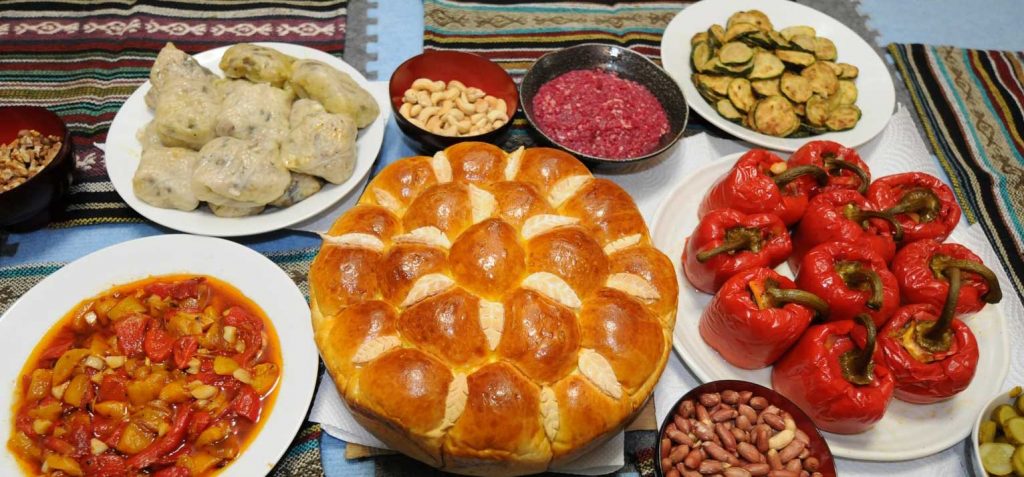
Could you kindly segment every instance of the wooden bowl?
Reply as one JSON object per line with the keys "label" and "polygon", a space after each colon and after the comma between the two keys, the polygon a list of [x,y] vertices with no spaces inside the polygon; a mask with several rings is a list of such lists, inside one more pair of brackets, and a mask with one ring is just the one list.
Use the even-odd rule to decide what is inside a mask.
{"label": "wooden bowl", "polygon": [[[475,54],[451,51],[428,51],[407,60],[399,66],[391,76],[389,84],[389,95],[394,116],[399,127],[407,137],[419,144],[421,149],[433,152],[463,141],[480,141],[494,144],[507,132],[511,125],[513,116],[519,105],[519,98],[515,83],[505,70],[492,61]],[[476,87],[488,94],[505,101],[508,109],[509,121],[497,129],[483,134],[456,137],[439,135],[418,127],[399,113],[405,91],[419,78],[446,81],[457,80],[469,87]]]}
{"label": "wooden bowl", "polygon": [[660,442],[664,436],[669,423],[673,422],[672,417],[681,402],[688,399],[696,401],[701,394],[720,392],[725,390],[744,391],[751,391],[756,396],[765,397],[769,403],[792,415],[798,429],[803,430],[810,438],[810,454],[818,459],[820,463],[819,471],[826,477],[836,477],[837,473],[833,456],[826,441],[808,416],[788,398],[769,388],[751,382],[736,380],[720,380],[706,383],[696,387],[685,394],[674,403],[672,409],[660,427],[656,444],[657,454],[655,461],[656,472],[658,476],[665,476],[661,463],[662,458]]}
{"label": "wooden bowl", "polygon": [[47,108],[28,106],[0,107],[0,117],[4,118],[0,131],[0,143],[7,144],[16,139],[19,131],[27,129],[37,131],[44,135],[53,135],[62,139],[62,145],[56,156],[40,171],[25,182],[10,190],[0,193],[0,228],[15,231],[25,231],[44,226],[63,206],[62,200],[71,186],[73,166],[71,138],[68,129],[61,118]]}

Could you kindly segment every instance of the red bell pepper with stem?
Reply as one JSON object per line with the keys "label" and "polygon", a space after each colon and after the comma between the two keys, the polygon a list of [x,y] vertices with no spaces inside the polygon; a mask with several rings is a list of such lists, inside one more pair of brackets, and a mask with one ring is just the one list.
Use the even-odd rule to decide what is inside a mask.
{"label": "red bell pepper with stem", "polygon": [[876,327],[880,329],[899,306],[899,289],[896,278],[888,269],[884,260],[875,252],[861,245],[842,242],[826,242],[811,249],[804,257],[795,281],[798,287],[819,296],[829,304],[830,310],[828,321],[849,320],[863,313],[870,315]]}
{"label": "red bell pepper with stem", "polygon": [[752,268],[763,267],[773,268],[784,261],[792,250],[788,229],[777,216],[770,214],[745,214],[733,209],[719,209],[711,212],[703,218],[687,241],[683,256],[684,272],[688,280],[698,289],[706,293],[714,293],[726,280],[740,271]]}
{"label": "red bell pepper with stem", "polygon": [[805,165],[815,165],[825,170],[828,175],[828,180],[824,186],[820,186],[807,177],[798,178],[795,182],[801,187],[807,188],[812,198],[819,193],[835,190],[853,190],[862,194],[866,192],[871,181],[870,171],[868,167],[853,148],[849,148],[835,142],[826,140],[818,140],[806,143],[791,155],[788,161],[790,167]]}
{"label": "red bell pepper with stem", "polygon": [[958,223],[961,215],[961,210],[950,188],[935,177],[924,173],[902,173],[879,178],[869,186],[867,196],[869,200],[882,210],[893,215],[904,228],[905,244],[923,239],[931,239],[938,242],[945,240]]}
{"label": "red bell pepper with stem", "polygon": [[821,430],[841,434],[854,434],[866,431],[883,417],[892,398],[895,384],[893,377],[885,365],[875,362],[876,330],[873,320],[867,314],[859,314],[856,319],[865,329],[865,346],[858,349],[851,335],[857,324],[852,320],[836,321],[810,327],[796,344],[772,367],[772,387],[790,399],[808,415]]}
{"label": "red bell pepper with stem", "polygon": [[[903,401],[920,404],[929,404],[950,398],[968,387],[975,374],[979,357],[978,343],[967,325],[953,316],[955,305],[944,307],[942,311],[929,304],[913,304],[899,308],[878,336],[879,352],[877,359],[890,370],[896,382],[895,397]],[[949,295],[955,303],[955,295]]]}
{"label": "red bell pepper with stem", "polygon": [[1002,296],[1000,285],[993,271],[984,265],[979,257],[962,245],[954,243],[941,244],[930,240],[920,240],[906,246],[898,252],[892,263],[892,269],[900,286],[901,294],[905,303],[927,303],[939,308],[944,305],[953,286],[949,272],[956,268],[961,271],[956,300],[955,315],[979,312],[986,303],[998,303]]}
{"label": "red bell pepper with stem", "polygon": [[703,340],[730,363],[743,369],[758,369],[769,365],[775,361],[793,345],[810,323],[815,314],[823,316],[828,314],[828,306],[824,301],[810,293],[797,289],[792,281],[768,268],[761,267],[741,271],[725,282],[701,316],[699,330]]}
{"label": "red bell pepper with stem", "polygon": [[793,235],[793,252],[789,258],[789,263],[794,272],[798,271],[803,257],[811,248],[822,243],[833,241],[853,243],[869,248],[876,252],[888,263],[896,253],[896,242],[903,239],[902,227],[888,214],[879,211],[862,195],[852,190],[833,190],[816,195],[811,199],[807,210]]}
{"label": "red bell pepper with stem", "polygon": [[807,191],[800,189],[793,181],[800,177],[811,175],[823,186],[827,180],[827,173],[819,167],[811,165],[789,167],[786,162],[774,154],[765,150],[753,149],[742,156],[728,173],[714,184],[704,197],[697,213],[702,218],[714,209],[732,208],[748,214],[757,213],[775,213],[788,227],[800,220],[806,208],[808,200]]}

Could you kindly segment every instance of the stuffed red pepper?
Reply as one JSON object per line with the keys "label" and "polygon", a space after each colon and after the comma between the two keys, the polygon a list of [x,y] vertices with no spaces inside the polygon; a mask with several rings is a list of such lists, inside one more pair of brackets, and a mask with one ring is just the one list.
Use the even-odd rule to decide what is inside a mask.
{"label": "stuffed red pepper", "polygon": [[798,185],[809,189],[811,197],[819,193],[834,190],[853,190],[862,194],[866,192],[871,181],[870,170],[853,148],[849,148],[832,141],[819,140],[809,142],[795,151],[788,161],[790,167],[806,165],[815,165],[825,170],[828,175],[827,183],[822,187],[808,177],[799,178],[795,181]]}
{"label": "stuffed red pepper", "polygon": [[899,306],[899,288],[895,276],[889,271],[884,260],[876,253],[863,245],[840,242],[828,242],[812,248],[804,257],[796,278],[798,288],[808,291],[824,299],[830,306],[829,320],[849,320],[862,313],[871,316],[877,328],[881,328]]}
{"label": "stuffed red pepper", "polygon": [[716,182],[705,196],[700,206],[698,214],[702,218],[714,209],[733,208],[745,213],[774,213],[788,226],[800,220],[806,208],[808,200],[807,192],[792,182],[800,177],[811,176],[823,186],[827,181],[827,174],[820,167],[809,165],[789,167],[785,161],[769,151],[758,149],[753,149],[744,154],[727,174]]}
{"label": "stuffed red pepper", "polygon": [[[921,240],[903,247],[892,262],[892,270],[899,284],[902,298],[905,303],[927,303],[938,308],[944,306],[951,291],[956,294],[955,307],[955,315],[978,312],[987,303],[998,303],[1002,296],[1000,285],[993,271],[984,265],[979,257],[962,245],[954,243],[941,244],[930,240]],[[951,273],[954,269],[959,270],[955,292]]]}
{"label": "stuffed red pepper", "polygon": [[902,227],[889,214],[877,211],[875,206],[856,191],[839,189],[825,192],[815,196],[810,201],[807,211],[793,235],[793,252],[789,258],[789,264],[794,271],[798,270],[803,257],[811,248],[822,243],[833,241],[853,243],[873,250],[887,262],[891,261],[896,252],[896,242],[902,239]]}
{"label": "stuffed red pepper", "polygon": [[958,223],[961,215],[961,210],[950,188],[937,178],[926,173],[902,173],[879,178],[869,186],[867,196],[869,200],[884,211],[893,215],[900,223],[904,230],[904,240],[908,243],[923,239],[931,239],[938,242],[945,240]]}
{"label": "stuffed red pepper", "polygon": [[706,293],[714,293],[730,277],[740,271],[752,268],[763,267],[773,268],[783,262],[792,250],[788,229],[779,218],[772,214],[745,214],[734,209],[719,209],[711,212],[703,218],[687,241],[683,256],[684,272],[688,280],[698,289]]}
{"label": "stuffed red pepper", "polygon": [[871,317],[863,314],[857,316],[857,322],[866,329],[865,347],[858,348],[851,336],[857,324],[851,320],[836,321],[810,327],[796,344],[772,368],[772,385],[774,389],[789,398],[807,414],[821,430],[841,434],[854,434],[866,431],[883,417],[892,398],[895,384],[893,377],[885,365],[875,362],[876,330]]}
{"label": "stuffed red pepper", "polygon": [[815,295],[797,289],[792,281],[770,269],[762,267],[741,271],[725,282],[703,313],[699,325],[700,334],[706,343],[717,351],[730,363],[743,369],[758,369],[769,365],[775,361],[798,340],[815,315],[824,316],[828,314],[828,305]]}

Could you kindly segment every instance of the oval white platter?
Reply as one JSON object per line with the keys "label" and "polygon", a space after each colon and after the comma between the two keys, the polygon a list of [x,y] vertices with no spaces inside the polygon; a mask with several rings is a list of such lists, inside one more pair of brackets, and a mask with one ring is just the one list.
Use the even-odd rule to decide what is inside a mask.
{"label": "oval white platter", "polygon": [[706,120],[728,133],[746,141],[775,150],[794,151],[809,139],[805,138],[780,138],[759,133],[723,118],[699,93],[691,80],[692,70],[690,62],[691,51],[690,40],[694,34],[706,30],[713,24],[724,25],[729,16],[735,12],[756,9],[766,13],[776,30],[795,25],[806,25],[814,27],[819,35],[831,39],[837,47],[839,61],[857,66],[860,71],[856,84],[859,91],[857,105],[862,111],[862,117],[854,128],[847,131],[826,133],[812,138],[832,140],[850,147],[857,147],[869,141],[884,129],[895,110],[895,91],[893,81],[888,69],[873,47],[851,29],[826,14],[789,0],[704,0],[687,6],[667,26],[661,41],[661,57],[664,68],[679,84],[690,107]]}
{"label": "oval white platter", "polygon": [[[356,164],[352,176],[341,184],[325,183],[321,191],[298,203],[286,208],[270,208],[258,215],[236,218],[217,217],[204,207],[192,211],[158,208],[141,201],[133,192],[132,179],[141,157],[142,146],[136,136],[137,131],[152,120],[153,112],[146,106],[144,98],[151,86],[148,80],[128,98],[115,117],[109,131],[105,148],[107,170],[115,189],[126,203],[144,217],[166,227],[189,233],[214,236],[238,236],[251,235],[283,229],[314,216],[336,204],[355,188],[370,171],[382,145],[384,132],[391,108],[386,97],[375,94],[381,113],[371,125],[358,131]],[[324,52],[300,45],[268,42],[257,44],[273,48],[297,58],[319,60],[349,75],[362,87],[372,93],[376,91],[360,72],[343,61]],[[218,74],[223,74],[217,65],[228,46],[197,53],[194,58],[203,66]]]}
{"label": "oval white platter", "polygon": [[[874,428],[862,434],[842,435],[822,432],[835,456],[876,461],[894,461],[914,459],[939,452],[963,440],[971,431],[975,418],[991,397],[1000,391],[1009,369],[1009,347],[1005,318],[1001,305],[987,305],[981,312],[964,319],[976,336],[979,345],[980,355],[976,376],[967,390],[947,401],[929,405],[910,404],[894,399],[885,416]],[[683,180],[667,197],[654,216],[652,235],[655,245],[669,256],[675,266],[679,283],[679,303],[673,345],[691,372],[703,382],[725,379],[739,379],[771,387],[771,367],[758,370],[745,370],[732,366],[703,341],[698,331],[700,318],[712,296],[698,291],[687,280],[682,270],[681,259],[686,239],[698,224],[697,209],[706,191],[722,176],[726,174],[742,153],[737,153],[713,161]],[[794,277],[784,262],[776,269],[783,275]],[[958,241],[955,230],[949,241]]]}
{"label": "oval white platter", "polygon": [[[281,268],[262,255],[244,246],[223,239],[173,234],[132,240],[97,251],[65,266],[40,282],[15,302],[0,319],[0,336],[4,337],[4,359],[0,361],[0,382],[7,384],[0,394],[0,440],[7,443],[12,429],[12,402],[15,386],[25,361],[42,338],[61,318],[81,301],[115,286],[157,275],[184,273],[210,275],[229,283],[262,308],[277,332],[281,349],[282,372],[276,399],[262,428],[245,449],[219,476],[240,477],[266,474],[286,451],[301,426],[313,395],[319,360],[314,341],[308,305],[296,285]],[[10,452],[0,453],[0,476],[22,475],[22,471]]]}

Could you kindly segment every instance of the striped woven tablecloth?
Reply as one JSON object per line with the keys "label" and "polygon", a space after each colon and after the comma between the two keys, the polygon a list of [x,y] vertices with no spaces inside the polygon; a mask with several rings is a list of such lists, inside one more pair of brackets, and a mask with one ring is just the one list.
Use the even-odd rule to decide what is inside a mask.
{"label": "striped woven tablecloth", "polygon": [[1024,52],[986,51],[914,44],[891,44],[889,49],[907,85],[926,134],[951,181],[967,220],[980,223],[1004,266],[1017,294],[1024,300]]}
{"label": "striped woven tablecloth", "polygon": [[0,10],[0,105],[32,105],[48,107],[63,117],[70,127],[75,148],[75,181],[65,214],[51,225],[57,227],[102,223],[142,221],[117,195],[107,177],[103,152],[95,144],[105,142],[107,130],[121,104],[147,78],[152,61],[167,41],[192,54],[237,42],[270,41],[298,43],[341,56],[344,48],[347,0],[285,0],[263,1],[222,0],[186,1],[148,0],[115,0],[100,2],[76,0],[3,0]]}

